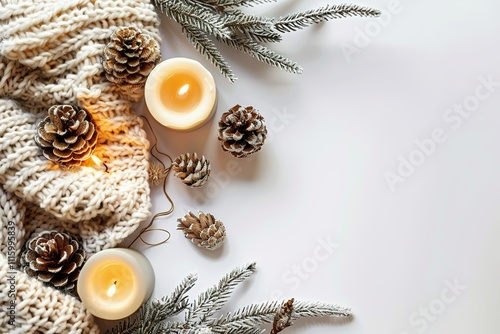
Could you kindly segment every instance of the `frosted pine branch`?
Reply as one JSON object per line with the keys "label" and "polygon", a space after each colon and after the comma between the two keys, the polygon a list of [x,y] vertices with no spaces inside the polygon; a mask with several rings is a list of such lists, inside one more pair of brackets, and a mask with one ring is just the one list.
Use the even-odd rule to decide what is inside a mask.
{"label": "frosted pine branch", "polygon": [[211,8],[215,11],[220,11],[231,10],[236,8],[240,6],[252,7],[255,5],[267,3],[271,2],[275,2],[277,0],[169,0],[172,1],[182,1],[186,2],[198,7],[207,7]]}
{"label": "frosted pine branch", "polygon": [[249,32],[246,33],[245,36],[248,39],[257,42],[262,43],[273,42],[271,43],[280,42],[282,39],[282,35],[278,33],[264,30],[264,29],[260,30],[256,30]]}
{"label": "frosted pine branch", "polygon": [[236,286],[250,276],[255,270],[256,264],[254,263],[242,268],[237,268],[232,271],[221,279],[220,282],[199,295],[196,301],[189,307],[186,317],[186,323],[192,326],[202,323],[211,317],[215,312],[219,310],[225,305],[231,294]]}
{"label": "frosted pine branch", "polygon": [[218,2],[218,6],[226,8],[232,8],[240,6],[254,7],[252,6],[267,3],[275,2],[278,0],[219,0]]}
{"label": "frosted pine branch", "polygon": [[[224,306],[235,287],[255,271],[255,262],[242,268],[235,269],[223,277],[220,282],[199,295],[197,300],[188,305],[186,293],[193,287],[197,279],[195,275],[189,275],[179,284],[171,295],[158,300],[148,301],[142,306],[138,315],[133,319],[129,318],[121,322],[112,330],[106,334],[205,334],[209,333],[232,334],[259,334],[264,332],[260,325],[273,322],[277,318],[279,327],[273,323],[273,328],[283,329],[290,325],[290,318],[295,319],[307,317],[321,317],[330,316],[349,319],[353,316],[349,309],[334,305],[316,302],[303,302],[291,300],[284,304],[283,301],[270,301],[246,306],[236,311],[213,319],[213,314]],[[181,310],[186,310],[186,322],[170,321],[166,319],[177,314]]]}
{"label": "frosted pine branch", "polygon": [[182,282],[177,286],[172,294],[167,298],[163,301],[164,307],[168,310],[167,317],[176,315],[186,309],[189,303],[188,298],[186,294],[195,284],[197,280],[196,274],[190,274],[184,278]]}
{"label": "frosted pine branch", "polygon": [[229,65],[225,60],[213,42],[202,32],[191,27],[187,26],[183,26],[183,32],[199,53],[203,55],[226,77],[233,83],[236,79]]}
{"label": "frosted pine branch", "polygon": [[273,24],[272,20],[268,18],[251,15],[246,15],[240,12],[229,14],[225,19],[224,26],[235,32],[245,33],[254,29],[273,29]]}
{"label": "frosted pine branch", "polygon": [[160,300],[152,300],[148,301],[143,305],[139,311],[138,317],[132,322],[131,322],[126,330],[119,332],[121,334],[140,334],[159,333],[164,327],[163,322],[168,318],[170,310],[166,302],[167,297]]}
{"label": "frosted pine branch", "polygon": [[159,300],[149,300],[140,308],[138,316],[133,320],[129,318],[119,323],[109,334],[154,334],[163,333],[165,326],[164,322],[169,318],[185,310],[188,305],[188,298],[186,294],[195,284],[197,280],[197,276],[193,273],[184,278],[169,297],[164,297]]}
{"label": "frosted pine branch", "polygon": [[[283,301],[271,301],[258,304],[253,304],[245,307],[233,313],[230,313],[215,320],[209,323],[215,333],[240,333],[240,331],[252,328],[259,327],[263,324],[273,322],[276,313],[279,312],[283,304]],[[351,318],[352,316],[350,309],[329,304],[314,302],[299,302],[294,302],[294,311],[292,315],[292,319],[296,319],[308,317],[321,317],[330,316],[346,318]]]}
{"label": "frosted pine branch", "polygon": [[259,304],[253,304],[242,308],[233,313],[229,313],[210,323],[213,331],[217,333],[239,333],[248,330],[253,330],[260,327],[263,324],[272,322],[277,311],[281,308],[282,302],[276,301],[266,302]]}
{"label": "frosted pine branch", "polygon": [[274,25],[274,28],[283,33],[290,32],[302,29],[314,24],[330,20],[355,16],[364,17],[376,17],[380,15],[380,11],[371,8],[363,7],[356,5],[348,5],[345,4],[341,5],[329,5],[313,10],[290,14],[281,17],[277,19]]}
{"label": "frosted pine branch", "polygon": [[275,29],[274,29],[272,20],[264,17],[250,15],[246,15],[240,12],[236,13],[228,14],[224,26],[230,29],[232,33],[232,40],[243,39],[251,40],[257,42],[279,42],[282,38],[281,34]]}
{"label": "frosted pine branch", "polygon": [[227,63],[212,40],[216,39],[263,62],[293,73],[301,73],[302,69],[294,62],[259,43],[278,42],[282,40],[282,33],[290,32],[305,28],[311,25],[333,19],[353,16],[370,17],[380,16],[379,10],[353,5],[328,5],[320,8],[282,16],[278,19],[245,14],[237,7],[244,6],[249,7],[260,4],[273,2],[277,0],[151,0],[158,10],[171,18],[183,27],[183,32],[197,50],[202,54],[225,76],[231,81],[236,80]]}
{"label": "frosted pine branch", "polygon": [[164,13],[173,19],[178,23],[185,26],[191,26],[206,33],[206,34],[213,35],[220,38],[230,38],[231,34],[230,30],[224,26],[224,22],[220,18],[220,16],[216,13],[182,3],[181,1],[157,0],[152,0]]}
{"label": "frosted pine branch", "polygon": [[227,44],[235,49],[245,53],[254,57],[258,60],[292,73],[302,73],[302,68],[298,64],[283,56],[278,54],[270,49],[255,42],[247,40],[221,39],[219,40]]}
{"label": "frosted pine branch", "polygon": [[295,310],[292,316],[293,319],[296,319],[310,317],[324,317],[328,316],[330,317],[351,318],[353,315],[350,309],[330,304],[315,302],[307,302],[296,301],[294,304],[294,308]]}

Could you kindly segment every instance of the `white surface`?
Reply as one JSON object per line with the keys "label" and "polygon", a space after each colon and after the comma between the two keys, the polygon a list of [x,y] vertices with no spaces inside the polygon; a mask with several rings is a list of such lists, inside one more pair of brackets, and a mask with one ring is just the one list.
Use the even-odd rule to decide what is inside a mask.
{"label": "white surface", "polygon": [[[302,75],[287,74],[226,47],[221,48],[240,80],[231,85],[185,40],[176,24],[165,19],[162,24],[164,57],[190,57],[203,63],[214,75],[218,88],[218,110],[213,120],[193,133],[178,133],[152,123],[161,140],[159,147],[173,156],[196,151],[212,161],[212,175],[208,185],[201,190],[189,189],[172,176],[167,187],[176,205],[174,215],[156,222],[155,226],[169,228],[173,235],[168,244],[152,248],[139,244],[135,245],[151,260],[156,273],[155,298],[169,294],[186,274],[197,271],[200,279],[191,296],[216,283],[222,274],[251,261],[258,261],[258,272],[237,290],[225,311],[275,297],[276,288],[281,297],[330,302],[351,307],[356,317],[348,324],[339,324],[329,321],[299,321],[285,333],[382,333],[386,334],[499,333],[500,281],[499,205],[500,201],[500,114],[500,85],[458,126],[457,120],[449,121],[448,109],[471,99],[484,77],[500,82],[500,38],[499,3],[491,0],[465,1],[419,1],[401,0],[399,9],[378,33],[348,61],[340,47],[346,43],[354,46],[358,32],[372,27],[382,19],[341,19],[287,35],[283,43],[270,46],[300,63],[305,68]],[[235,104],[256,106],[267,119],[270,134],[264,149],[251,159],[239,160],[222,151],[216,138],[217,122],[221,114]],[[210,252],[196,248],[175,229],[177,219],[192,209],[212,213],[226,224],[229,239],[220,251]],[[418,158],[416,140],[429,139],[437,128],[439,138],[444,139],[414,172],[391,190],[384,175],[388,172],[396,173],[401,159]],[[323,5],[329,1],[288,1],[256,7],[253,11],[274,15]],[[154,212],[168,209],[159,187],[153,190]],[[390,0],[360,2],[387,11]],[[338,244],[329,254],[318,248],[326,239]],[[455,283],[466,288],[454,292],[447,285]]]}

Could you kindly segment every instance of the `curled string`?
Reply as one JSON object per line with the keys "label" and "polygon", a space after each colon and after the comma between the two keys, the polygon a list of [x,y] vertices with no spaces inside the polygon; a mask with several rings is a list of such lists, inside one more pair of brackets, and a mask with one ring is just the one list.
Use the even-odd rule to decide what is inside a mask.
{"label": "curled string", "polygon": [[[169,231],[165,229],[161,228],[151,228],[155,220],[159,217],[166,216],[170,214],[174,211],[174,204],[171,198],[166,191],[167,181],[170,173],[173,160],[169,155],[165,153],[160,151],[157,146],[158,140],[156,135],[148,119],[143,116],[141,116],[145,121],[148,125],[154,139],[154,143],[150,150],[151,155],[162,165],[165,170],[165,177],[163,181],[163,192],[165,196],[170,204],[169,210],[156,213],[151,219],[147,226],[142,229],[136,237],[128,246],[129,249],[139,238],[140,240],[147,245],[152,246],[157,246],[167,242],[170,239],[171,235]],[[154,231],[159,231],[164,232],[168,235],[165,239],[161,241],[156,243],[152,243],[148,242],[143,238],[144,234]],[[154,150],[156,153],[167,157],[170,162],[168,169],[163,162],[158,156],[154,154]]]}

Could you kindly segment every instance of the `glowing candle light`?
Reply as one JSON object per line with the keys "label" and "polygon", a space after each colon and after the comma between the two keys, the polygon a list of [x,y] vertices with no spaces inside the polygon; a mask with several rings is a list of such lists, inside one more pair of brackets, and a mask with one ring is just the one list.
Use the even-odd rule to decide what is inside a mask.
{"label": "glowing candle light", "polygon": [[122,248],[103,250],[90,257],[81,270],[77,284],[77,291],[85,307],[95,316],[109,320],[116,320],[125,318],[135,312],[151,295],[154,285],[154,272],[151,265],[144,255],[134,250]]}
{"label": "glowing candle light", "polygon": [[204,68],[199,62],[190,59],[182,58],[172,58],[164,61],[155,67],[148,77],[145,88],[145,100],[148,108],[152,116],[160,123],[169,128],[182,131],[190,131],[202,126],[212,117],[216,108],[216,86],[213,78],[209,71]]}
{"label": "glowing candle light", "polygon": [[109,288],[107,292],[107,296],[110,297],[112,297],[116,292],[116,287],[117,281],[115,281]]}
{"label": "glowing candle light", "polygon": [[102,169],[106,172],[108,172],[108,167],[101,159],[94,155],[92,155],[91,158],[97,167]]}

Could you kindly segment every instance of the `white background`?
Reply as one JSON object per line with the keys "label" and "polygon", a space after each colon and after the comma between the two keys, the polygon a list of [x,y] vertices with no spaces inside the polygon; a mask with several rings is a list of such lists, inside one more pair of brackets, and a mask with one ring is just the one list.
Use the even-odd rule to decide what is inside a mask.
{"label": "white background", "polygon": [[[288,74],[221,45],[221,49],[239,79],[233,85],[193,49],[174,22],[162,17],[163,58],[186,57],[201,61],[213,74],[218,87],[219,109],[210,123],[193,133],[179,133],[166,129],[152,119],[142,103],[140,113],[148,117],[160,139],[159,148],[175,157],[187,151],[205,155],[213,164],[210,183],[202,189],[190,189],[172,176],[167,188],[177,207],[172,215],[154,224],[169,229],[173,235],[167,244],[152,248],[139,243],[134,246],[148,257],[156,272],[155,298],[167,295],[191,271],[200,276],[191,297],[217,282],[222,275],[236,267],[256,260],[259,270],[237,290],[224,312],[276,297],[329,302],[352,308],[354,320],[344,324],[328,320],[299,321],[285,333],[364,333],[409,334],[465,333],[500,334],[499,312],[500,308],[500,209],[500,116],[497,109],[500,105],[500,3],[490,0],[401,1],[392,9],[388,0],[358,2],[385,11],[384,19],[356,18],[337,20],[286,35],[282,43],[269,46],[299,63],[304,69],[303,75]],[[267,120],[269,135],[263,150],[250,159],[237,159],[222,151],[216,136],[219,115],[236,104],[255,106]],[[192,245],[176,227],[176,220],[189,210],[209,212],[226,224],[228,238],[222,249],[211,253]],[[257,6],[250,11],[272,17],[337,1],[288,1]],[[169,209],[160,187],[152,189],[153,213]],[[456,103],[472,110],[465,119],[452,111]],[[414,170],[401,167],[402,159],[418,163]],[[440,141],[433,149],[428,140],[436,130]],[[480,78],[497,82],[496,87],[481,87]],[[420,153],[416,142],[426,142],[428,154]],[[336,244],[330,253],[318,247],[329,242]],[[394,181],[392,189],[386,178],[390,174]],[[404,175],[395,180],[399,168]],[[473,97],[477,90],[483,100]],[[236,164],[236,172],[226,166]],[[459,287],[450,291],[449,284]]]}

